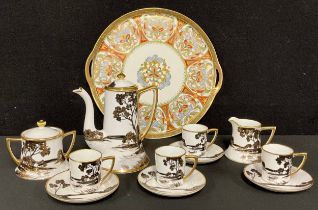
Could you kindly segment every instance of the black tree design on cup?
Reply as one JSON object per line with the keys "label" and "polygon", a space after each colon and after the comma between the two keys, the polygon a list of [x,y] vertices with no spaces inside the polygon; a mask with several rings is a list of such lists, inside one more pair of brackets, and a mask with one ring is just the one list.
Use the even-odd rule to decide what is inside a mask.
{"label": "black tree design on cup", "polygon": [[[200,132],[195,135],[195,139],[199,139],[201,141],[194,145],[190,145],[188,144],[187,146],[184,139],[182,139],[182,141],[184,145],[185,146],[191,149],[192,150],[200,151],[204,151],[205,150],[206,142],[206,133],[204,132]],[[191,152],[190,150],[189,152]]]}
{"label": "black tree design on cup", "polygon": [[89,185],[94,185],[98,183],[100,179],[100,163],[99,161],[95,161],[97,162],[83,163],[79,164],[78,168],[83,172],[86,174],[80,177],[82,178],[78,179],[71,176],[71,180],[73,180],[77,181],[77,183],[81,185],[85,184],[91,186]]}
{"label": "black tree design on cup", "polygon": [[291,168],[291,164],[292,156],[278,156],[276,159],[277,164],[281,166],[280,168],[276,169],[277,170],[271,169],[266,167],[264,162],[262,162],[262,166],[268,171],[269,171],[269,174],[273,175],[288,176],[290,173]]}
{"label": "black tree design on cup", "polygon": [[204,151],[205,150],[206,140],[206,133],[204,132],[200,132],[196,134],[195,137],[195,138],[200,140],[200,142],[198,142],[195,146],[194,144],[193,149],[201,151]]}
{"label": "black tree design on cup", "polygon": [[167,158],[163,159],[163,162],[165,166],[169,166],[169,169],[170,171],[164,174],[159,172],[159,173],[167,178],[168,178],[172,180],[178,180],[183,178],[184,174],[184,173],[182,170],[184,163],[182,157],[165,157]]}

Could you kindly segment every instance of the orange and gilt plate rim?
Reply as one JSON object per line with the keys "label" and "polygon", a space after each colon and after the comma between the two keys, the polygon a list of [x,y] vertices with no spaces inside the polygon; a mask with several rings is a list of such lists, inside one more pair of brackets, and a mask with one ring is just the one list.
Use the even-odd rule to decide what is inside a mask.
{"label": "orange and gilt plate rim", "polygon": [[[195,23],[194,21],[182,14],[172,10],[161,8],[145,8],[137,10],[128,13],[118,18],[109,25],[103,32],[100,36],[95,44],[93,49],[89,55],[86,61],[85,66],[85,75],[95,102],[100,110],[103,114],[104,106],[99,99],[99,97],[95,89],[94,83],[90,74],[90,70],[91,64],[103,44],[105,36],[119,24],[123,22],[124,20],[140,16],[146,13],[162,13],[167,15],[171,15],[184,22],[189,24],[201,35],[203,39],[206,43],[208,47],[208,51],[211,53],[211,57],[217,74],[218,74],[218,81],[216,86],[212,90],[210,96],[207,97],[207,101],[203,105],[203,109],[188,123],[197,123],[205,114],[209,109],[215,97],[221,88],[223,81],[223,74],[222,69],[218,61],[217,55],[215,51],[214,47],[211,41],[207,35],[200,26]],[[148,133],[145,138],[154,139],[158,139],[171,137],[180,134],[182,131],[182,127],[162,133]]]}

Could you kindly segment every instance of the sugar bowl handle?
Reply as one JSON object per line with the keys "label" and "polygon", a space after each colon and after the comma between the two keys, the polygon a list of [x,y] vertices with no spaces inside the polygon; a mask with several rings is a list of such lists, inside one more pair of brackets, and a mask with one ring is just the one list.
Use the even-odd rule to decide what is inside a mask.
{"label": "sugar bowl handle", "polygon": [[14,162],[18,165],[20,164],[22,160],[17,158],[14,154],[11,148],[11,141],[17,141],[22,142],[22,139],[20,138],[6,138],[6,146],[9,153]]}
{"label": "sugar bowl handle", "polygon": [[101,168],[104,170],[108,170],[107,174],[102,178],[101,183],[104,183],[107,178],[111,173],[113,169],[115,161],[115,157],[113,156],[109,156],[105,157],[101,157],[103,158],[101,160],[102,162],[106,160],[110,160],[112,161],[111,166],[109,169],[105,168]]}
{"label": "sugar bowl handle", "polygon": [[212,139],[208,144],[207,148],[208,148],[213,145],[215,141],[218,134],[218,129],[216,128],[212,128],[207,130],[207,134],[211,132],[214,132],[214,135]]}
{"label": "sugar bowl handle", "polygon": [[76,131],[74,130],[72,131],[66,132],[63,137],[63,139],[67,136],[72,135],[72,138],[71,143],[69,147],[69,148],[65,154],[64,152],[64,157],[68,158],[70,153],[72,150],[75,143],[76,133]]}
{"label": "sugar bowl handle", "polygon": [[151,86],[138,90],[137,95],[139,101],[139,98],[142,94],[151,90],[152,90],[154,94],[153,98],[153,102],[151,112],[151,116],[149,121],[147,125],[144,129],[143,133],[140,133],[139,138],[142,141],[145,137],[149,130],[152,124],[154,118],[158,100],[158,91],[157,87],[153,85],[154,86]]}
{"label": "sugar bowl handle", "polygon": [[264,144],[268,144],[271,143],[272,140],[274,136],[276,130],[276,126],[268,126],[264,127],[261,127],[261,131],[267,130],[271,130],[271,133],[266,143]]}

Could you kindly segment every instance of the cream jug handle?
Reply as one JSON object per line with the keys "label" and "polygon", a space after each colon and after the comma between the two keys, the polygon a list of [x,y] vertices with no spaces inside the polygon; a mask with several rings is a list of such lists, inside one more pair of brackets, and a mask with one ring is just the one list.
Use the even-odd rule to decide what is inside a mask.
{"label": "cream jug handle", "polygon": [[261,131],[267,130],[271,130],[271,132],[270,136],[265,144],[267,144],[271,143],[272,140],[274,136],[276,130],[276,126],[268,126],[264,127],[261,127]]}
{"label": "cream jug handle", "polygon": [[102,162],[106,160],[112,160],[112,163],[110,169],[105,168],[101,168],[104,170],[108,170],[107,174],[102,178],[101,183],[104,183],[107,178],[111,173],[113,169],[115,161],[115,157],[113,156],[109,156],[105,157],[102,157],[101,160]]}
{"label": "cream jug handle", "polygon": [[69,148],[65,154],[64,152],[64,157],[67,158],[68,158],[69,155],[72,150],[75,143],[76,133],[76,131],[74,130],[72,131],[70,131],[66,133],[63,135],[63,139],[67,136],[72,135],[72,138],[71,143],[69,147]]}
{"label": "cream jug handle", "polygon": [[296,174],[300,169],[302,169],[307,159],[307,153],[294,153],[293,156],[293,158],[299,156],[303,156],[302,162],[301,163],[297,168],[295,171],[291,172],[290,176],[291,175],[292,175]]}
{"label": "cream jug handle", "polygon": [[214,135],[212,141],[211,139],[211,143],[210,141],[207,147],[208,148],[213,145],[215,141],[218,134],[218,129],[216,128],[212,128],[207,130],[207,134],[214,131]]}
{"label": "cream jug handle", "polygon": [[14,162],[18,165],[20,164],[22,160],[17,158],[14,154],[11,148],[11,141],[18,141],[22,142],[22,139],[20,138],[6,138],[6,146],[9,153]]}
{"label": "cream jug handle", "polygon": [[138,89],[137,96],[139,102],[139,97],[144,93],[148,91],[152,90],[154,94],[152,107],[151,112],[150,122],[148,124],[144,129],[143,133],[140,133],[139,138],[141,142],[145,137],[149,130],[152,124],[154,118],[158,100],[158,91],[157,87],[153,85],[154,86],[150,86],[139,90]]}

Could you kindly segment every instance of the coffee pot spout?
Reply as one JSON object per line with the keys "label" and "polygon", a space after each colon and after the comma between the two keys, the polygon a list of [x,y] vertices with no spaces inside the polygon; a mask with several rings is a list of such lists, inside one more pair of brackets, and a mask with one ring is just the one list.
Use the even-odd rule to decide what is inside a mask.
{"label": "coffee pot spout", "polygon": [[90,96],[89,95],[82,87],[78,87],[80,88],[74,90],[72,91],[80,96],[81,96],[85,103],[86,108],[84,124],[84,131],[87,130],[95,131],[96,130],[94,120],[94,110],[93,103]]}

